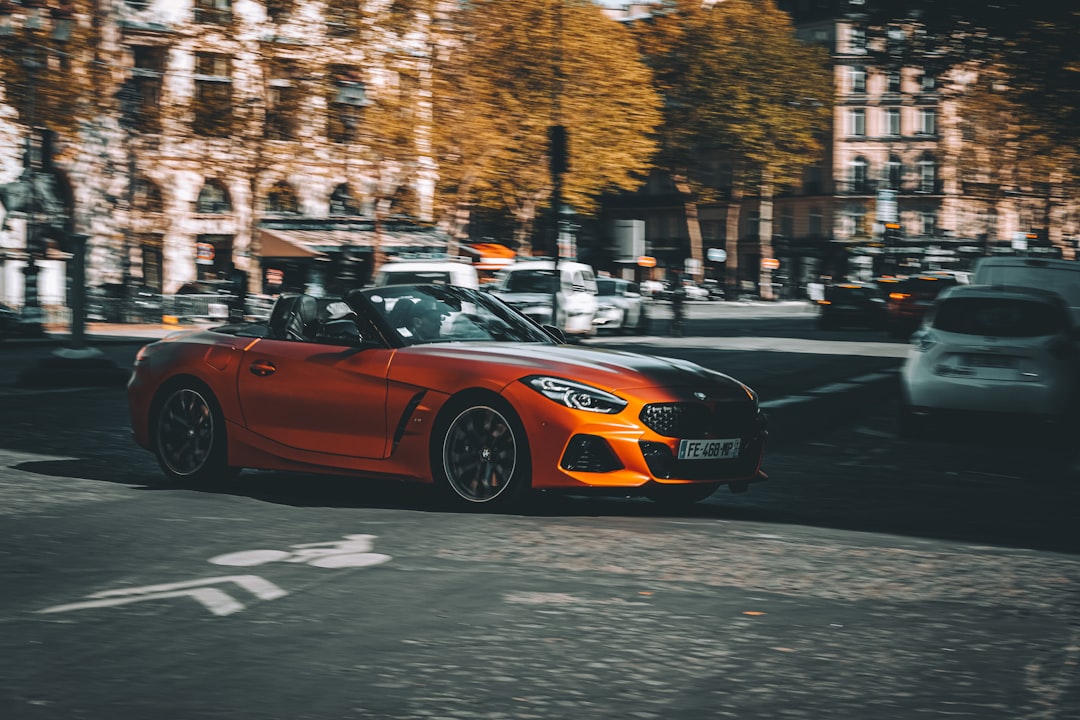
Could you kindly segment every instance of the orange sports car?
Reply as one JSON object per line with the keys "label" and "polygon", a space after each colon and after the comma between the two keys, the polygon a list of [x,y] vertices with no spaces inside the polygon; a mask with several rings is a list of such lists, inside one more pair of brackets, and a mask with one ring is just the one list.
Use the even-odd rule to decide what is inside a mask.
{"label": "orange sports car", "polygon": [[542,327],[486,292],[446,285],[397,285],[355,290],[336,302],[296,293],[279,296],[266,323],[249,322],[174,334],[140,349],[127,390],[135,440],[155,454],[164,474],[175,480],[202,484],[251,468],[387,477],[433,484],[459,505],[506,508],[521,501],[530,489],[645,495],[659,502],[690,503],[703,499],[725,484],[738,493],[765,476],[760,469],[767,432],[755,391],[731,377],[685,361],[565,344],[557,329]]}

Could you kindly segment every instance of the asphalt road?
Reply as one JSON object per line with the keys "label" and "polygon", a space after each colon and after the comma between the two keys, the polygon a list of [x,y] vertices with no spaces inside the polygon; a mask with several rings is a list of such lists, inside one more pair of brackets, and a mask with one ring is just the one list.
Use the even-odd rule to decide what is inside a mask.
{"label": "asphalt road", "polygon": [[[1075,452],[1028,428],[949,427],[927,440],[903,440],[896,435],[894,369],[898,345],[867,331],[817,332],[810,317],[795,316],[700,320],[695,338],[603,340],[695,359],[751,382],[773,407],[767,481],[738,496],[722,492],[686,512],[671,514],[642,499],[539,497],[525,514],[448,513],[417,488],[326,476],[248,471],[228,486],[204,490],[164,485],[151,456],[130,443],[122,387],[37,391],[3,384],[6,368],[34,361],[27,348],[0,351],[0,585],[0,718],[721,718],[1080,718],[1080,542]],[[109,345],[121,362],[135,345]]]}

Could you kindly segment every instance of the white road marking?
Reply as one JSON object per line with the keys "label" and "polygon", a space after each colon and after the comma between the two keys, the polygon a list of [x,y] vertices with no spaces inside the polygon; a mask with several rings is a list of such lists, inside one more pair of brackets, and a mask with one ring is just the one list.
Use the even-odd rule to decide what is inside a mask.
{"label": "white road marking", "polygon": [[36,612],[44,614],[55,613],[84,609],[116,606],[149,600],[188,596],[198,601],[216,615],[223,616],[243,610],[245,606],[223,591],[205,586],[222,583],[234,583],[247,590],[261,600],[271,600],[286,596],[288,592],[269,581],[255,575],[235,575],[214,577],[181,582],[103,591],[86,596],[93,600],[54,606]]}

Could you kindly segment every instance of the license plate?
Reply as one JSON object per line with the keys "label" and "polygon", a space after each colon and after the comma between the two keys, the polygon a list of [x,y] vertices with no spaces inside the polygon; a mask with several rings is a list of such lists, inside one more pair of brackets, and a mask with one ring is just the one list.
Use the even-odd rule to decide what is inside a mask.
{"label": "license plate", "polygon": [[708,460],[737,458],[740,451],[741,439],[735,438],[733,439],[696,440],[680,440],[678,451],[678,460]]}
{"label": "license plate", "polygon": [[1015,359],[1010,356],[1005,356],[982,354],[971,354],[963,356],[963,364],[969,367],[1004,368],[1011,368],[1015,366]]}

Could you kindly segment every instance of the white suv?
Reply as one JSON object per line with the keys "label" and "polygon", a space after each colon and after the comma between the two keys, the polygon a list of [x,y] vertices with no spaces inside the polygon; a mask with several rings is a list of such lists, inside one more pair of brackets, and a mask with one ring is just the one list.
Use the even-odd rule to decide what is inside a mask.
{"label": "white suv", "polygon": [[[598,307],[597,296],[597,285],[593,269],[588,265],[568,260],[558,261],[559,283],[555,283],[555,260],[523,260],[514,263],[499,271],[490,292],[541,324],[556,326],[569,337],[586,337],[594,335],[596,331],[593,322]],[[551,308],[552,293],[558,288],[558,314],[556,321],[552,323]]]}

